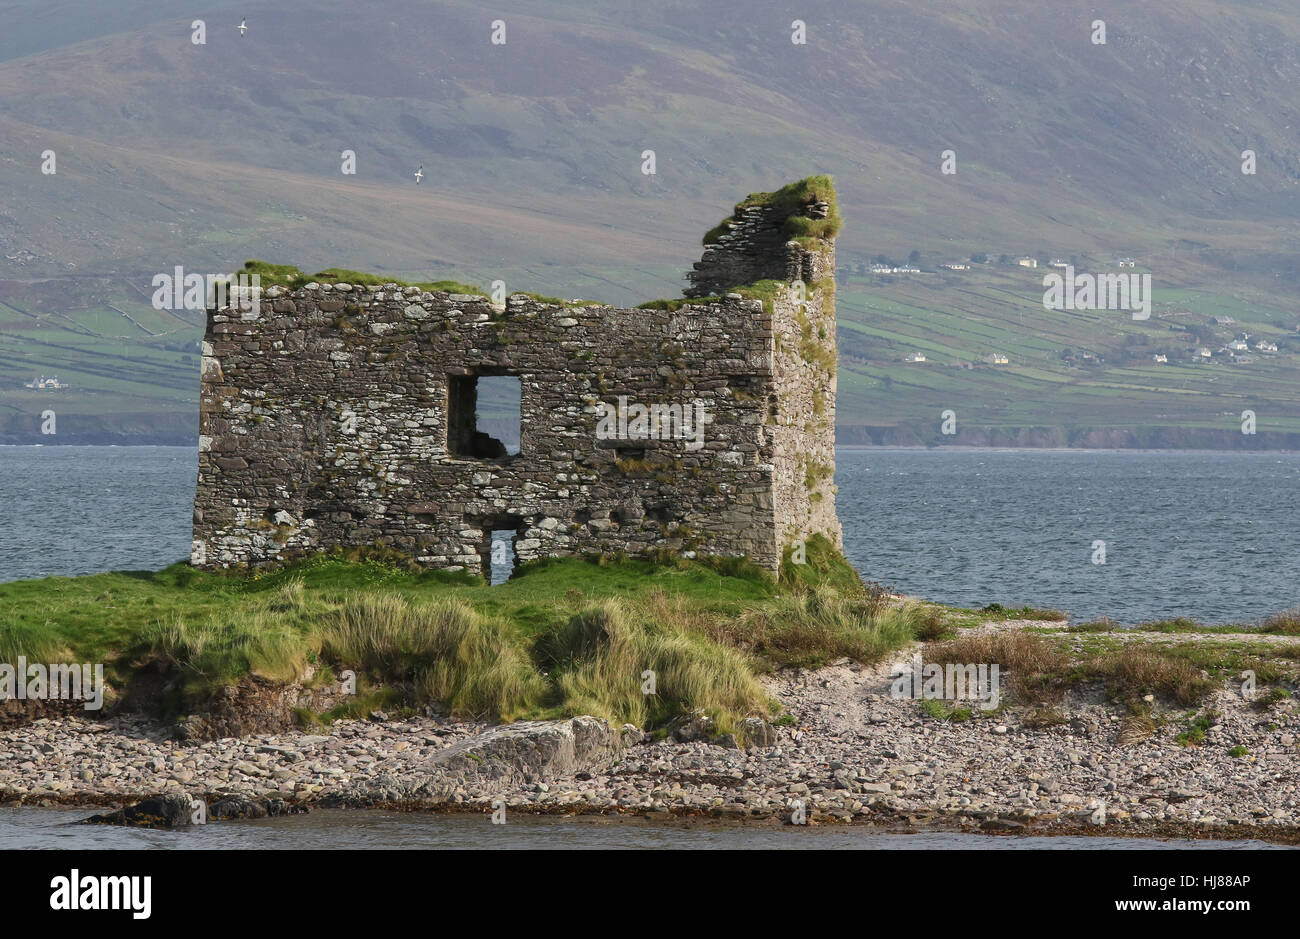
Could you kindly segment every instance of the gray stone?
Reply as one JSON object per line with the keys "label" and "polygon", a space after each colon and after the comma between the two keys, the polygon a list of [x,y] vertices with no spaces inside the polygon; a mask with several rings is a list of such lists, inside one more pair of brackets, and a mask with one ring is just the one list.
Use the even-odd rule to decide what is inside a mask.
{"label": "gray stone", "polygon": [[526,776],[549,779],[571,776],[580,771],[591,771],[606,765],[618,753],[618,740],[604,720],[587,716],[560,721],[522,722],[496,728],[442,750],[424,763],[421,768],[431,773],[463,775],[468,778],[499,780],[521,780]]}
{"label": "gray stone", "polygon": [[755,747],[773,747],[778,743],[779,739],[777,728],[760,719],[754,718],[747,718],[742,723],[742,731],[749,745]]}

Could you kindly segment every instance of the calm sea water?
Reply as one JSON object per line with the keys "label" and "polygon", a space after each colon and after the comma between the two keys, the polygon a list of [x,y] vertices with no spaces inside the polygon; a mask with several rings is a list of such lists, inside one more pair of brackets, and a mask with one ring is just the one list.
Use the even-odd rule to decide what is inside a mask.
{"label": "calm sea water", "polygon": [[440,815],[378,811],[321,810],[302,816],[220,823],[173,832],[76,825],[96,809],[45,809],[22,807],[0,809],[0,845],[5,848],[148,849],[434,849],[438,848],[561,849],[955,849],[1021,850],[1026,849],[1270,849],[1279,847],[1258,841],[1163,840],[1073,836],[1052,837],[1000,836],[953,833],[885,834],[860,828],[739,826],[696,822],[644,823],[638,820],[606,821],[590,817],[563,819],[514,815],[505,825],[492,825],[488,815]]}
{"label": "calm sea water", "polygon": [[[1110,616],[1123,622],[1182,615],[1213,623],[1252,621],[1300,602],[1300,454],[1101,451],[844,449],[837,456],[838,510],[844,526],[846,553],[865,576],[908,593],[954,605],[1047,605],[1080,617]],[[192,449],[161,447],[0,447],[0,581],[124,569],[156,569],[188,556],[196,457]],[[1105,544],[1105,563],[1094,563],[1095,541]]]}
{"label": "calm sea water", "polygon": [[838,513],[843,523],[846,555],[864,575],[910,594],[954,605],[1052,606],[1082,619],[1105,615],[1125,623],[1182,615],[1210,623],[1249,622],[1300,603],[1300,454],[1278,453],[994,450],[856,450],[837,453]]}

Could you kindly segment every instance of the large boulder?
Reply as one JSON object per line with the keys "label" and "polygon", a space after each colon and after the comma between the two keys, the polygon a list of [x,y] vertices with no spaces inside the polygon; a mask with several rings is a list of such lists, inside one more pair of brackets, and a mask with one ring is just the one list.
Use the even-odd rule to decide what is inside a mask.
{"label": "large boulder", "polygon": [[521,722],[498,727],[442,750],[426,761],[423,768],[431,773],[480,780],[521,781],[528,778],[537,780],[570,777],[576,773],[600,768],[612,760],[619,748],[618,732],[612,731],[605,720],[586,715],[566,720]]}
{"label": "large boulder", "polygon": [[757,718],[746,718],[742,723],[742,729],[748,746],[762,748],[774,747],[779,744],[779,734],[775,726]]}
{"label": "large boulder", "polygon": [[[505,786],[567,778],[604,769],[618,753],[623,744],[619,730],[611,730],[606,721],[588,715],[565,720],[525,722],[503,725],[457,743],[437,753],[418,766],[423,775],[383,773],[343,789],[327,793],[319,803],[326,807],[358,807],[380,805],[413,805],[443,802],[464,795],[466,788],[486,783]],[[640,732],[632,728],[629,743],[639,742]]]}

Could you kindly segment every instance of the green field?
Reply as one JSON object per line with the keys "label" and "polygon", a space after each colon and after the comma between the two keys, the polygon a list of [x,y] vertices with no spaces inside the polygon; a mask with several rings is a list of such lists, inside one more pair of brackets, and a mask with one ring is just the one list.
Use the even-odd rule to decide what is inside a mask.
{"label": "green field", "polygon": [[[1240,432],[1242,410],[1257,412],[1257,435],[1300,432],[1300,313],[1287,295],[1248,290],[1236,294],[1196,288],[1164,289],[1154,285],[1151,318],[1137,322],[1124,311],[1064,311],[1043,309],[1042,272],[989,265],[968,272],[844,277],[837,288],[839,365],[838,425],[909,426],[921,441],[938,442],[941,411],[955,410],[960,428],[1182,429]],[[1233,361],[1219,351],[1239,331],[1279,345],[1278,353],[1249,352],[1250,362]],[[1215,351],[1211,362],[1189,362],[1191,351],[1202,344]],[[1210,315],[1231,315],[1237,323],[1221,327],[1208,324]],[[926,355],[923,364],[904,361],[915,351]],[[1007,364],[990,364],[994,352],[1007,356]],[[1168,364],[1153,363],[1156,352],[1167,355]]]}
{"label": "green field", "polygon": [[[149,443],[188,443],[197,432],[198,377],[202,313],[157,311],[148,303],[119,296],[100,304],[92,302],[79,308],[50,297],[48,287],[40,297],[14,296],[15,289],[0,294],[0,439],[18,442]],[[55,376],[69,388],[36,390],[23,387],[39,376]],[[52,410],[57,415],[53,439],[41,434],[43,412]]]}

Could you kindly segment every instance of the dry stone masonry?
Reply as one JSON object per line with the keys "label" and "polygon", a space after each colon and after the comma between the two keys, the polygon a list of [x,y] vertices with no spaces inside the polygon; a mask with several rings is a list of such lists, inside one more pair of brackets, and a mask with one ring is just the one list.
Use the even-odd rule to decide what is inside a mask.
{"label": "dry stone masonry", "polygon": [[[493,531],[514,531],[516,563],[549,556],[672,554],[746,556],[771,572],[778,569],[784,547],[818,532],[841,544],[833,487],[835,388],[834,240],[830,238],[788,240],[779,234],[792,211],[816,218],[825,205],[741,206],[690,276],[693,299],[637,309],[550,303],[516,293],[499,309],[485,296],[426,292],[414,286],[307,283],[299,289],[266,287],[255,312],[232,304],[209,310],[203,351],[199,463],[191,563],[204,568],[265,567],[288,558],[338,547],[384,547],[406,552],[427,567],[487,574]],[[519,453],[512,455],[476,426],[477,379],[515,375],[521,393]]]}

